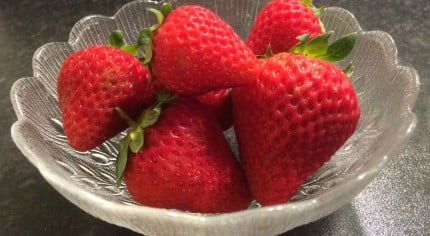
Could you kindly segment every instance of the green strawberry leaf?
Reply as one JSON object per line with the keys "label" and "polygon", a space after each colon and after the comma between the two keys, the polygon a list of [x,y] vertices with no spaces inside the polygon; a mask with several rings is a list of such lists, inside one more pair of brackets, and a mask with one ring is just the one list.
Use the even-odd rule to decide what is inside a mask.
{"label": "green strawberry leaf", "polygon": [[171,11],[172,9],[172,4],[170,3],[164,3],[161,8],[162,9],[158,10],[153,8],[148,8],[147,10],[153,13],[154,13],[157,18],[157,24],[155,24],[150,27],[149,28],[150,31],[154,32],[161,26],[164,21],[164,20]]}
{"label": "green strawberry leaf", "polygon": [[269,44],[265,54],[266,58],[273,57],[274,55],[273,51],[272,50],[271,45]]}
{"label": "green strawberry leaf", "polygon": [[119,30],[114,30],[110,35],[108,41],[108,45],[109,45],[116,48],[122,48],[125,44],[123,36],[121,31]]}
{"label": "green strawberry leaf", "polygon": [[297,37],[297,38],[300,42],[300,44],[305,44],[308,39],[309,39],[310,35],[309,33],[305,34],[304,34]]}
{"label": "green strawberry leaf", "polygon": [[122,47],[121,46],[121,50],[122,50],[134,56],[138,56],[137,55],[140,49],[140,46],[136,44],[131,44],[133,45],[126,45]]}
{"label": "green strawberry leaf", "polygon": [[[312,9],[318,18],[320,18],[322,14],[322,13],[325,9],[326,7],[324,6],[322,6],[318,8],[314,7]],[[323,28],[323,25],[321,21],[320,22],[320,23]]]}
{"label": "green strawberry leaf", "polygon": [[304,54],[308,56],[316,58],[320,55],[324,55],[327,51],[328,47],[328,41],[333,32],[327,32],[316,37],[309,41],[305,44],[305,49]]}
{"label": "green strawberry leaf", "polygon": [[153,36],[156,30],[163,24],[165,17],[171,12],[172,8],[172,4],[168,3],[164,3],[161,8],[162,9],[158,10],[153,8],[148,8],[147,10],[153,13],[154,13],[157,18],[157,23],[148,28],[143,29],[139,33],[138,41],[138,45],[143,46],[144,52],[144,57],[142,61],[142,63],[146,66],[150,67],[149,64],[151,62],[153,53],[152,52],[152,44]]}
{"label": "green strawberry leaf", "polygon": [[144,143],[144,132],[142,128],[138,127],[131,131],[130,133],[130,137],[131,141],[129,147],[131,152],[136,153],[143,147]]}
{"label": "green strawberry leaf", "polygon": [[152,25],[149,29],[153,32],[155,32],[162,24],[164,20],[164,16],[162,12],[153,8],[148,8],[150,9],[146,9],[149,11],[153,13],[154,13],[157,18],[157,24]]}
{"label": "green strawberry leaf", "polygon": [[142,116],[139,120],[140,127],[144,129],[155,124],[160,116],[162,110],[162,106],[167,103],[173,101],[176,97],[166,92],[160,92],[157,96],[157,101],[155,104],[144,111]]}
{"label": "green strawberry leaf", "polygon": [[120,149],[116,161],[116,177],[117,185],[119,185],[126,167],[129,148],[132,153],[138,153],[144,145],[144,129],[155,124],[160,116],[163,105],[172,101],[177,97],[173,96],[166,92],[162,92],[157,95],[157,101],[151,106],[144,111],[140,116],[138,122],[133,121],[121,108],[117,107],[116,106],[115,110],[119,116],[129,124],[132,128],[125,138],[120,142]]}
{"label": "green strawberry leaf", "polygon": [[351,76],[353,73],[354,68],[353,64],[349,64],[343,71],[348,77],[352,77]]}
{"label": "green strawberry leaf", "polygon": [[318,57],[319,58],[326,61],[332,62],[339,61],[345,58],[352,50],[355,44],[357,36],[356,32],[347,35],[339,39],[334,42],[327,48],[327,52],[325,54]]}
{"label": "green strawberry leaf", "polygon": [[151,62],[153,54],[152,51],[152,45],[146,45],[142,46],[144,47],[144,54],[145,56],[143,62],[144,65],[149,65],[150,61]]}
{"label": "green strawberry leaf", "polygon": [[148,65],[152,58],[152,45],[153,33],[149,28],[145,28],[139,32],[138,42],[137,43],[142,46],[143,46],[144,52],[144,57],[142,61],[142,62],[144,65]]}
{"label": "green strawberry leaf", "polygon": [[157,94],[157,99],[158,103],[169,103],[175,99],[176,99],[176,96],[172,95],[168,92],[164,91],[162,91]]}
{"label": "green strawberry leaf", "polygon": [[120,148],[116,161],[116,178],[117,184],[118,186],[121,180],[122,180],[123,174],[125,170],[127,162],[129,145],[131,140],[130,140],[129,136],[126,136],[120,143]]}
{"label": "green strawberry leaf", "polygon": [[334,32],[330,31],[314,38],[308,41],[309,34],[302,35],[297,38],[300,42],[289,51],[295,53],[296,53],[330,62],[334,62],[339,61],[345,58],[352,50],[354,46],[356,41],[357,33],[351,33],[343,37],[328,45],[329,38]]}
{"label": "green strawberry leaf", "polygon": [[[326,29],[322,21],[319,19],[319,23],[321,28],[322,33],[325,33],[326,31]],[[321,9],[321,12],[323,9],[325,8]],[[322,12],[318,13],[321,14],[321,13]]]}
{"label": "green strawberry leaf", "polygon": [[309,8],[313,7],[313,5],[312,0],[301,0],[301,1],[305,6]]}
{"label": "green strawberry leaf", "polygon": [[142,46],[143,45],[151,45],[152,41],[153,33],[150,29],[146,28],[145,28],[139,32],[139,35],[137,40],[137,44]]}
{"label": "green strawberry leaf", "polygon": [[155,124],[157,121],[161,113],[161,105],[157,105],[159,106],[156,106],[151,109],[145,111],[141,125],[142,128],[146,128]]}
{"label": "green strawberry leaf", "polygon": [[173,8],[171,3],[164,3],[161,8],[160,10],[164,16],[165,17],[169,16],[167,15],[172,11],[172,7]]}
{"label": "green strawberry leaf", "polygon": [[302,54],[307,56],[315,58],[326,53],[328,48],[328,40],[332,33],[333,32],[329,32],[322,34],[310,40],[308,40],[310,36],[309,34],[305,34],[298,37],[297,38],[300,42],[294,47],[290,50],[291,52],[296,53]]}
{"label": "green strawberry leaf", "polygon": [[136,44],[129,45],[125,44],[123,36],[121,31],[117,30],[113,31],[110,35],[108,45],[118,48],[134,56],[137,56],[139,52],[141,46],[144,46],[144,56],[143,60],[139,58],[144,65],[148,66],[152,58],[152,41],[154,32],[161,26],[165,18],[172,10],[172,4],[168,3],[164,3],[159,11],[152,8],[147,9],[156,15],[157,19],[157,23],[148,28],[146,28],[140,31],[138,37]]}
{"label": "green strawberry leaf", "polygon": [[137,56],[138,52],[139,52],[140,46],[139,44],[135,44],[129,45],[125,44],[125,42],[121,31],[119,30],[115,30],[110,34],[109,38],[108,45],[122,50],[134,56]]}
{"label": "green strawberry leaf", "polygon": [[303,54],[305,50],[305,46],[310,36],[310,34],[308,33],[306,34],[304,34],[297,37],[297,40],[299,40],[299,43],[294,46],[290,51],[291,52],[302,54]]}

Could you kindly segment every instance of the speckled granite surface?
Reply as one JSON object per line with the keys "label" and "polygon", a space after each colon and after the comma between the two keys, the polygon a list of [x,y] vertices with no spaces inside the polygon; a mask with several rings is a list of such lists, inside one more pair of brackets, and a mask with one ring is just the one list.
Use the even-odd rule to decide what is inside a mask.
{"label": "speckled granite surface", "polygon": [[[74,23],[84,16],[91,14],[111,15],[122,5],[129,1],[121,0],[59,0],[55,1],[9,0],[0,0],[0,106],[2,110],[0,114],[1,137],[0,146],[0,235],[136,235],[131,231],[105,223],[85,213],[67,201],[45,182],[36,170],[17,149],[10,138],[10,126],[16,119],[10,103],[9,94],[10,87],[16,79],[31,75],[31,58],[35,49],[46,42],[57,41],[66,41],[69,32]],[[298,228],[284,235],[421,235],[430,233],[430,60],[430,3],[426,0],[335,0],[315,0],[316,5],[339,6],[349,9],[357,18],[366,30],[382,30],[391,34],[398,45],[399,57],[402,64],[415,66],[421,77],[421,91],[415,107],[419,123],[413,136],[400,154],[394,158],[373,182],[349,204],[330,215],[316,222]]]}

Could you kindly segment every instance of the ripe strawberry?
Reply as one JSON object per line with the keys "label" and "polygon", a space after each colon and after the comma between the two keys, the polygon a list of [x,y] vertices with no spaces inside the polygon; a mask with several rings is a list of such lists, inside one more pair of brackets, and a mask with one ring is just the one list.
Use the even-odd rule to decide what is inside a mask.
{"label": "ripe strawberry", "polygon": [[125,124],[115,112],[113,107],[120,107],[134,117],[143,109],[152,102],[153,97],[150,91],[148,69],[137,59],[128,53],[114,47],[98,45],[89,47],[72,54],[64,61],[58,79],[57,90],[62,113],[64,130],[70,145],[80,151],[86,151],[94,148],[126,128]]}
{"label": "ripe strawberry", "polygon": [[220,123],[223,130],[230,128],[232,124],[232,113],[231,94],[230,89],[221,89],[196,96],[195,99],[204,105],[217,119]]}
{"label": "ripe strawberry", "polygon": [[171,208],[203,213],[217,213],[228,212],[246,209],[250,203],[251,198],[243,171],[235,159],[223,135],[219,124],[202,105],[191,99],[180,98],[163,110],[157,122],[152,126],[145,129],[145,142],[141,150],[134,154],[130,152],[124,175],[125,182],[130,193],[137,202],[154,207]]}
{"label": "ripe strawberry", "polygon": [[162,87],[175,94],[193,96],[217,89],[234,87],[244,85],[249,77],[250,71],[252,71],[256,62],[255,56],[230,26],[210,10],[197,6],[182,6],[169,13],[169,14],[161,25],[155,32],[153,38],[153,56],[151,64],[152,71],[155,78],[155,83],[160,83]]}
{"label": "ripe strawberry", "polygon": [[232,93],[233,99],[233,121],[238,141],[240,154],[244,163],[250,189],[258,201],[263,205],[269,205],[287,202],[294,195],[304,181],[324,164],[343,144],[354,133],[360,114],[360,109],[357,97],[351,84],[345,74],[333,64],[320,60],[293,53],[282,53],[261,61],[261,72],[258,78],[246,87],[234,88]]}
{"label": "ripe strawberry", "polygon": [[311,1],[307,0],[273,0],[266,5],[259,13],[257,16],[247,41],[247,45],[255,54],[260,55],[265,53],[269,45],[274,53],[287,52],[300,41],[296,37],[306,34],[310,34],[310,38],[320,35],[323,31],[318,16],[320,9],[313,8]]}

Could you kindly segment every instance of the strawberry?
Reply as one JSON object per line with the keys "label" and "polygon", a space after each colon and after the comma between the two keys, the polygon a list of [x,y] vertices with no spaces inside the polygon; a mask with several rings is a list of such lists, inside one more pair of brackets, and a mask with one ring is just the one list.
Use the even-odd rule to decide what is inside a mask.
{"label": "strawberry", "polygon": [[322,34],[323,30],[322,24],[320,22],[318,16],[322,8],[318,9],[313,6],[311,0],[273,0],[266,5],[258,14],[254,23],[247,41],[247,46],[250,47],[255,54],[261,55],[265,53],[270,44],[273,53],[286,52],[298,43],[297,37],[305,34],[309,34],[311,39],[316,36]]}
{"label": "strawberry", "polygon": [[[343,144],[354,133],[360,114],[360,109],[357,96],[346,74],[335,65],[326,61],[294,53],[281,53],[260,61],[260,73],[251,85],[233,89],[233,120],[240,152],[245,168],[250,188],[257,200],[263,205],[271,205],[286,202],[294,195],[304,181],[324,164]],[[339,50],[352,47],[356,35],[352,34],[335,42],[330,46],[323,47],[321,53],[316,53],[314,45],[321,45],[327,42],[328,37],[320,36],[309,42],[297,46],[293,50],[331,61],[337,60],[341,54]]]}
{"label": "strawberry", "polygon": [[[214,117],[200,104],[192,99],[180,98],[163,110],[156,123],[145,129],[145,142],[140,150],[135,153],[130,152],[124,174],[124,179],[129,192],[136,201],[147,206],[177,209],[203,213],[218,213],[235,211],[245,209],[249,206],[252,198],[249,192],[244,174],[239,164],[234,158],[228,144],[224,138],[221,127]],[[119,177],[123,174],[116,172]]]}
{"label": "strawberry", "polygon": [[256,57],[229,25],[213,12],[200,6],[182,6],[170,12],[156,31],[153,36],[153,56],[150,64],[155,81],[155,83],[160,83],[163,88],[175,94],[192,96],[219,89],[240,86],[246,83],[252,70],[256,62]]}
{"label": "strawberry", "polygon": [[201,103],[206,106],[206,107],[217,119],[220,123],[223,130],[230,128],[232,124],[231,98],[230,93],[231,95],[230,89],[221,89],[196,96],[195,99]]}
{"label": "strawberry", "polygon": [[114,136],[127,127],[118,115],[114,112],[114,107],[120,107],[135,118],[153,99],[151,88],[148,84],[150,77],[148,69],[134,56],[124,51],[114,47],[102,45],[96,45],[81,50],[70,55],[63,63],[57,83],[57,91],[63,119],[64,130],[70,145],[80,151],[86,151],[92,149],[101,144],[106,140]]}

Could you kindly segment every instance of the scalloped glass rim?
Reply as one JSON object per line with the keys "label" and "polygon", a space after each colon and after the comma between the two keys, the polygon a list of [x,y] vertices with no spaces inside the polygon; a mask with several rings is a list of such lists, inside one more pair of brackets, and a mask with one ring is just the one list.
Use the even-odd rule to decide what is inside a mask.
{"label": "scalloped glass rim", "polygon": [[[80,187],[73,181],[68,180],[54,164],[49,161],[44,161],[44,157],[51,155],[40,148],[34,143],[29,143],[24,134],[20,132],[20,127],[26,123],[27,119],[23,114],[18,95],[24,83],[35,79],[41,82],[47,90],[55,93],[55,88],[51,87],[40,77],[36,67],[33,68],[34,77],[21,79],[15,82],[11,90],[11,98],[18,121],[14,123],[11,129],[12,137],[17,146],[33,165],[37,167],[44,178],[66,198],[87,212],[99,218],[111,223],[126,227],[141,233],[158,233],[139,219],[145,219],[149,220],[148,215],[158,219],[152,222],[172,223],[173,227],[170,232],[175,232],[180,225],[185,225],[193,230],[187,232],[202,232],[211,233],[234,232],[246,235],[251,233],[266,234],[277,234],[298,226],[318,219],[332,212],[348,202],[366,186],[376,175],[385,164],[387,160],[397,152],[412,133],[417,121],[415,115],[411,110],[415,102],[419,88],[419,80],[417,72],[412,68],[398,65],[396,45],[390,35],[384,32],[378,31],[364,32],[352,14],[343,8],[329,7],[324,14],[339,14],[361,35],[382,39],[386,43],[381,45],[387,54],[385,59],[389,61],[395,71],[406,70],[410,76],[409,89],[413,92],[406,97],[400,113],[403,119],[395,132],[398,138],[383,148],[378,148],[376,152],[370,153],[366,167],[354,173],[345,175],[343,179],[334,187],[310,199],[267,207],[252,209],[226,214],[206,215],[183,212],[175,210],[161,209],[144,206],[128,205],[110,201]],[[71,48],[75,50],[83,46],[79,44],[84,34],[80,29],[89,22],[102,22],[109,19],[114,20],[121,15],[128,5],[140,3],[144,1],[136,1],[127,4],[112,17],[94,15],[86,17],[77,22],[71,31],[68,43],[49,43],[39,48],[34,54],[34,58],[49,45],[55,45],[59,48]],[[254,226],[246,228],[240,228],[248,222],[253,222]],[[152,5],[161,4],[151,1],[146,1],[145,4]],[[125,39],[130,41],[132,37],[126,34]],[[336,32],[338,37],[346,32]],[[181,0],[173,1],[181,5]],[[302,219],[296,221],[290,219]]]}

